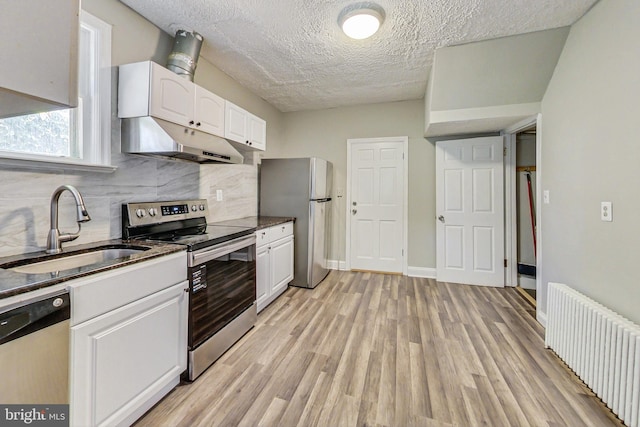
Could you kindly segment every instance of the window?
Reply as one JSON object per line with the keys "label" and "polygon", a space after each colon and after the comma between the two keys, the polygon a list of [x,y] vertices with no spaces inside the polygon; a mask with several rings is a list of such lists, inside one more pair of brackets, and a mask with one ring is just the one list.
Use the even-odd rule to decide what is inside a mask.
{"label": "window", "polygon": [[[31,162],[41,162],[40,167],[55,167],[81,169],[102,169],[113,170],[110,166],[111,87],[111,26],[82,10],[80,17],[78,88],[79,99],[77,108],[0,119],[0,156],[11,163],[15,159],[18,163]],[[39,167],[35,163],[29,165]]]}

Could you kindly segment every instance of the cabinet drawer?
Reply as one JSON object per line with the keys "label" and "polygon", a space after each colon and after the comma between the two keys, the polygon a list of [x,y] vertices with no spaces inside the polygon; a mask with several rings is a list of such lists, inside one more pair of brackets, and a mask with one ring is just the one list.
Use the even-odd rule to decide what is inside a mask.
{"label": "cabinet drawer", "polygon": [[71,298],[71,322],[72,326],[113,310],[120,307],[186,280],[187,272],[186,251],[161,257],[100,273],[68,282]]}
{"label": "cabinet drawer", "polygon": [[276,241],[280,239],[288,236],[293,235],[293,222],[288,222],[286,223],[258,230],[255,233],[257,241],[256,243],[257,247]]}
{"label": "cabinet drawer", "polygon": [[258,230],[255,232],[256,238],[256,246],[259,247],[266,244],[271,242],[271,228],[263,228],[265,229]]}
{"label": "cabinet drawer", "polygon": [[271,227],[269,229],[270,242],[273,242],[282,238],[289,236],[293,234],[293,222],[288,222],[286,223]]}

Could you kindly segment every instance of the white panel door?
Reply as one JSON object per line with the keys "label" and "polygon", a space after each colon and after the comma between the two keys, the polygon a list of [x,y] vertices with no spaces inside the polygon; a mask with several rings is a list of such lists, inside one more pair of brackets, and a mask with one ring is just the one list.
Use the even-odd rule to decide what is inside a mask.
{"label": "white panel door", "polygon": [[503,174],[503,137],[485,137],[460,140],[440,141],[436,142],[436,154],[437,274],[438,281],[491,286],[504,286],[504,217]]}
{"label": "white panel door", "polygon": [[350,267],[354,269],[387,272],[403,273],[404,223],[404,142],[367,142],[353,143],[351,147],[350,184]]}

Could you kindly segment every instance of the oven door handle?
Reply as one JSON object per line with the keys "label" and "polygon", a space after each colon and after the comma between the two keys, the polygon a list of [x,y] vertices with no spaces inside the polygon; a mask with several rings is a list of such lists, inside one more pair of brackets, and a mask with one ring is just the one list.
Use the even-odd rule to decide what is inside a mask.
{"label": "oven door handle", "polygon": [[255,235],[248,235],[250,236],[235,239],[200,251],[196,251],[189,254],[188,265],[190,267],[196,266],[225,255],[229,254],[238,250],[252,245],[256,243],[256,239]]}

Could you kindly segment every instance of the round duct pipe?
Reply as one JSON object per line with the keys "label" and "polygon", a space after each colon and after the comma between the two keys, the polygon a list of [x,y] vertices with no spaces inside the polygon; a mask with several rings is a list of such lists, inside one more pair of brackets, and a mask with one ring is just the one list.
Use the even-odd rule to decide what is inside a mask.
{"label": "round duct pipe", "polygon": [[169,55],[167,61],[167,68],[182,77],[187,78],[193,82],[198,59],[203,41],[203,37],[195,31],[179,30],[176,32],[173,49]]}

